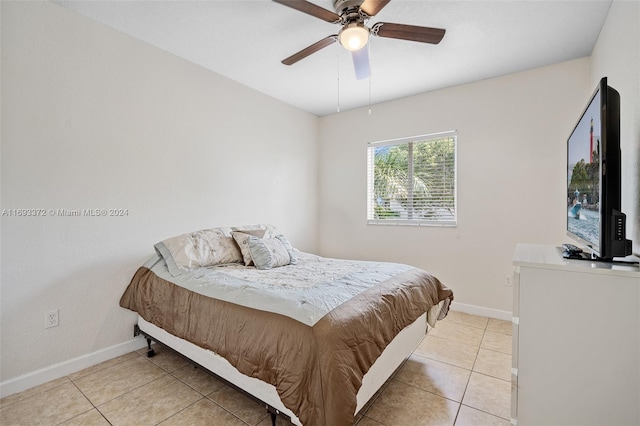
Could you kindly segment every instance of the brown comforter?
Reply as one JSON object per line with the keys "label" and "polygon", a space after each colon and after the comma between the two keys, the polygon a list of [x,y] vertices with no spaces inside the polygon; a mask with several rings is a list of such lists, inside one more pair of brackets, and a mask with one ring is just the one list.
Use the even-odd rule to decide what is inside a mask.
{"label": "brown comforter", "polygon": [[[198,294],[160,278],[147,268],[140,267],[120,300],[120,306],[137,312],[146,320],[181,338],[213,351],[226,359],[243,374],[260,379],[275,386],[284,405],[293,411],[305,426],[340,426],[353,425],[357,394],[362,382],[362,378],[385,348],[400,331],[440,301],[453,298],[453,293],[434,277],[419,269],[413,268],[390,279],[362,293],[332,310],[311,327],[286,316],[250,308]],[[440,312],[440,319],[446,315],[447,308]]]}

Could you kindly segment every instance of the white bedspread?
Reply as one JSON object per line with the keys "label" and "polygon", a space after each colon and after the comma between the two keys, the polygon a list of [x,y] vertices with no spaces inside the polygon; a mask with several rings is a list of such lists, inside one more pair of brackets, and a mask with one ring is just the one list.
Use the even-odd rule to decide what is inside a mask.
{"label": "white bedspread", "polygon": [[196,269],[176,277],[170,274],[164,261],[156,255],[144,264],[159,277],[199,294],[252,308],[285,315],[311,327],[327,313],[356,295],[396,275],[412,268],[408,265],[393,263],[345,260],[325,258],[298,251],[299,264],[280,267],[269,270],[260,270],[242,265],[231,265]]}

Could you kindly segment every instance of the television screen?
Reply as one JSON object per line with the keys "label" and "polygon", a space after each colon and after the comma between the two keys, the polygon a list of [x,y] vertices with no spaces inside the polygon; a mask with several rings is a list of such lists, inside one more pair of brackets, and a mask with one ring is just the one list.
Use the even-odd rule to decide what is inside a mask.
{"label": "television screen", "polygon": [[592,99],[568,141],[567,200],[567,230],[595,248],[599,247],[600,239],[600,183],[601,121],[601,94],[599,89]]}

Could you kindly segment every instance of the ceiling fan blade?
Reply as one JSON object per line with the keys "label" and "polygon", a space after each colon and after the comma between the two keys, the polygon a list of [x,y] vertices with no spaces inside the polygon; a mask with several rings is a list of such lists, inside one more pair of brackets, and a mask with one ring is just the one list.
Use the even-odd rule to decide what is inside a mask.
{"label": "ceiling fan blade", "polygon": [[378,13],[391,1],[389,0],[364,0],[360,7],[361,10],[371,17],[376,15]]}
{"label": "ceiling fan blade", "polygon": [[400,39],[426,43],[437,44],[441,41],[445,34],[446,30],[442,29],[409,25],[402,24],[386,23],[376,23],[370,31],[375,35],[382,37]]}
{"label": "ceiling fan blade", "polygon": [[291,65],[322,49],[336,42],[337,40],[337,35],[331,35],[317,42],[281,61],[285,65]]}
{"label": "ceiling fan blade", "polygon": [[352,56],[357,80],[361,80],[370,77],[371,73],[370,69],[369,52],[368,45],[362,48],[362,49],[352,52]]}
{"label": "ceiling fan blade", "polygon": [[340,17],[335,13],[309,2],[304,0],[272,0],[275,2],[292,8],[315,17],[331,23],[336,23],[340,21]]}

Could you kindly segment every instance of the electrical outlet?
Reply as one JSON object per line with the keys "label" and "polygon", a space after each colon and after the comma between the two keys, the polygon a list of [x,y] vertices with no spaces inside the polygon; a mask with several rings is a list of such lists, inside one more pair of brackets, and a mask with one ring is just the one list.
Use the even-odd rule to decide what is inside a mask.
{"label": "electrical outlet", "polygon": [[505,278],[505,283],[504,285],[508,287],[512,287],[512,277],[510,275],[506,275]]}
{"label": "electrical outlet", "polygon": [[46,311],[45,314],[45,328],[57,327],[59,324],[59,317],[58,319],[59,312],[57,308],[56,310]]}

